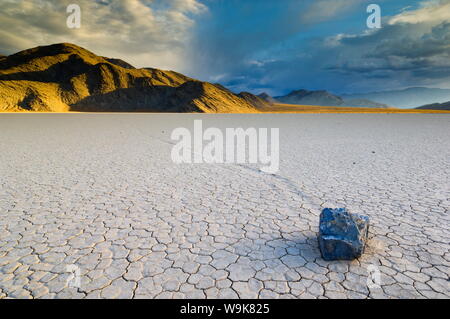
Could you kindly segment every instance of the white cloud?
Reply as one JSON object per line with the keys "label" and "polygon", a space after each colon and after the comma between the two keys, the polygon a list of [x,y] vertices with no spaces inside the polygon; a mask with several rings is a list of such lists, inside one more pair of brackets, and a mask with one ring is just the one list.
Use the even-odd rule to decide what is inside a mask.
{"label": "white cloud", "polygon": [[408,23],[412,24],[425,23],[437,24],[444,21],[450,21],[450,0],[444,0],[438,1],[435,0],[423,2],[421,8],[416,10],[408,10],[401,13],[389,19],[389,24]]}
{"label": "white cloud", "polygon": [[[406,57],[432,55],[439,53],[449,54],[450,36],[448,32],[450,28],[450,0],[435,0],[422,2],[422,6],[418,9],[406,10],[397,15],[385,19],[387,23],[381,29],[367,30],[360,34],[340,34],[325,39],[324,44],[328,46],[338,47],[357,46],[372,50],[372,55],[377,55],[388,54],[392,56],[404,56]],[[360,54],[368,53],[363,50],[355,53]]]}
{"label": "white cloud", "polygon": [[[161,1],[143,0],[40,0],[32,1],[10,0],[2,0],[2,9],[0,13],[0,48],[3,54],[9,54],[35,46],[63,42],[72,42],[101,55],[121,58],[139,67],[149,66],[167,69],[184,70],[186,46],[190,39],[190,30],[195,23],[192,16],[203,12],[208,9],[197,0],[163,0],[163,8],[157,8]],[[82,29],[68,29],[66,25],[67,14],[66,9],[71,2],[80,5],[82,16]]]}
{"label": "white cloud", "polygon": [[[391,82],[397,85],[400,78],[404,86],[412,85],[416,86],[427,85],[446,87],[450,84],[450,0],[442,0],[440,1],[426,1],[417,9],[406,10],[397,15],[385,18],[386,24],[380,29],[368,31],[357,35],[341,34],[326,39],[323,43],[324,47],[336,51],[334,61],[328,61],[328,68],[340,74],[352,74],[356,76],[363,76],[367,79],[372,78],[374,83],[381,79],[385,84]],[[371,81],[365,80],[363,85]]]}

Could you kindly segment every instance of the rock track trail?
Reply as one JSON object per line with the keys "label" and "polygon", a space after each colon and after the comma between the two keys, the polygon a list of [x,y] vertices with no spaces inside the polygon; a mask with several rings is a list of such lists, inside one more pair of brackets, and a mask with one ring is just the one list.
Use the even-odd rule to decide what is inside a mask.
{"label": "rock track trail", "polygon": [[[357,115],[272,115],[40,114],[5,114],[0,116],[0,298],[449,298],[450,252],[450,140],[450,117],[445,115]],[[171,161],[171,131],[177,127],[192,127],[193,119],[202,119],[205,127],[280,127],[280,171],[274,175],[263,173],[255,165],[175,164]],[[370,240],[366,252],[360,259],[350,262],[327,262],[321,258],[317,242],[318,220],[322,207],[342,207],[371,217]],[[375,266],[380,275],[380,286],[368,288],[369,271]],[[80,282],[74,286],[68,269],[74,265],[79,272]]]}

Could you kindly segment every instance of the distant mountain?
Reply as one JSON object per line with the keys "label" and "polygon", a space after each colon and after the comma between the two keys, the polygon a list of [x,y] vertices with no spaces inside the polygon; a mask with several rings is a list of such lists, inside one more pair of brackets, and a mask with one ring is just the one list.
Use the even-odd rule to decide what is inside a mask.
{"label": "distant mountain", "polygon": [[274,104],[272,103],[277,103],[277,102],[274,98],[267,94],[267,93],[264,92],[260,94],[259,93],[258,97],[264,100],[269,103]]}
{"label": "distant mountain", "polygon": [[417,109],[421,109],[436,110],[446,110],[450,111],[450,102],[445,102],[447,103],[438,103],[426,105],[417,108]]}
{"label": "distant mountain", "polygon": [[391,108],[388,105],[375,102],[365,99],[347,99],[349,100],[344,100],[344,104],[341,106],[356,107],[377,108]]}
{"label": "distant mountain", "polygon": [[430,104],[450,101],[450,89],[441,89],[431,88],[415,87],[402,90],[389,91],[360,94],[342,95],[343,99],[369,99],[369,100],[399,108],[414,108]]}
{"label": "distant mountain", "polygon": [[[53,111],[126,112],[140,111],[163,112],[245,113],[255,113],[260,105],[260,99],[248,93],[239,96],[220,86],[196,80],[175,72],[149,68],[145,69],[136,69],[125,61],[100,57],[89,51],[73,44],[64,43],[30,49],[0,59],[0,111]],[[257,99],[258,105],[251,104]]]}
{"label": "distant mountain", "polygon": [[369,100],[363,99],[350,99],[346,100],[341,97],[332,94],[326,91],[316,91],[300,90],[292,91],[292,92],[285,96],[274,97],[274,100],[280,103],[289,104],[306,105],[329,106],[356,107],[379,108],[389,108],[389,106],[384,104],[374,102]]}
{"label": "distant mountain", "polygon": [[326,91],[317,91],[299,90],[295,90],[287,95],[283,96],[274,97],[274,99],[282,103],[287,104],[317,105],[320,106],[337,106],[343,104],[343,99],[330,93]]}

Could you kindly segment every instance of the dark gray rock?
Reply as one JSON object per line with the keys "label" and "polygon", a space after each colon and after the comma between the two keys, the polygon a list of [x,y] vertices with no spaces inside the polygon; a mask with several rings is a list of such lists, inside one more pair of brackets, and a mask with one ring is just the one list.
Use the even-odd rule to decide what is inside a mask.
{"label": "dark gray rock", "polygon": [[335,209],[325,208],[320,215],[319,236],[319,246],[324,260],[352,260],[361,256],[364,250],[368,235],[369,221],[369,217],[349,213],[346,209],[342,208]]}

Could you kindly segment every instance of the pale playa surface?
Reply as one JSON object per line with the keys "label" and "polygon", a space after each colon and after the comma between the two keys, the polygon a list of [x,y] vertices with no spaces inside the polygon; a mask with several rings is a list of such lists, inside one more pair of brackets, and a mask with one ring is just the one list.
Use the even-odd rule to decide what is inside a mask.
{"label": "pale playa surface", "polygon": [[[5,114],[0,116],[0,297],[86,298],[143,298],[376,298],[380,297],[449,298],[450,250],[449,213],[450,199],[450,117],[446,115],[390,114],[255,115],[49,114]],[[249,165],[172,165],[170,134],[175,127],[192,127],[194,119],[203,119],[204,127],[279,127],[281,136],[280,171],[277,175],[268,175]],[[369,215],[372,221],[370,247],[361,260],[350,262],[326,262],[321,259],[316,239],[319,214],[322,207],[346,206],[350,211]],[[66,287],[66,265],[78,264],[82,277],[80,289]],[[381,272],[381,288],[367,289],[367,266],[376,265]]]}

